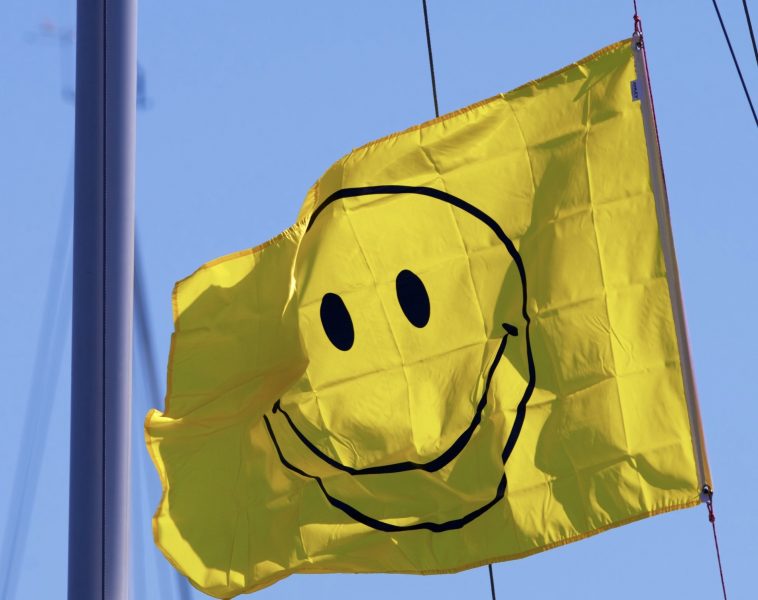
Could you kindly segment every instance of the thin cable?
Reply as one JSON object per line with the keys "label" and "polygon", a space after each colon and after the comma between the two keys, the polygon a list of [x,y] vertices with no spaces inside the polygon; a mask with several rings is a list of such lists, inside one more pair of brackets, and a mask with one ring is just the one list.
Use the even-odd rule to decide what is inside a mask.
{"label": "thin cable", "polygon": [[496,600],[495,586],[494,579],[492,563],[488,565],[490,584],[491,594],[492,600]]}
{"label": "thin cable", "polygon": [[135,330],[142,342],[142,351],[137,353],[144,368],[150,400],[149,404],[150,408],[160,408],[161,393],[160,378],[158,374],[156,357],[152,332],[152,324],[148,312],[146,296],[146,288],[144,276],[144,263],[142,259],[141,247],[138,236],[135,248]]}
{"label": "thin cable", "polygon": [[437,96],[436,82],[431,41],[430,30],[428,16],[427,4],[426,0],[422,0],[426,36],[429,62],[433,95],[435,113],[435,117],[439,117],[438,99]]}
{"label": "thin cable", "polygon": [[708,517],[712,526],[714,542],[719,570],[724,600],[727,600],[727,595],[724,576],[721,559],[715,522],[716,518],[713,508],[713,493],[708,486],[704,486],[703,491],[706,497],[706,503],[708,511]]}
{"label": "thin cable", "polygon": [[[434,65],[429,22],[427,4],[426,0],[422,0],[427,46],[431,79],[434,105],[435,113],[435,117],[439,117],[439,110]],[[496,600],[496,595],[494,577],[492,565],[488,563],[488,568],[490,584],[491,596],[492,600]],[[636,0],[635,1],[635,10],[636,8]]]}
{"label": "thin cable", "polygon": [[745,95],[750,107],[756,126],[758,126],[758,116],[754,107],[735,54],[728,34],[719,9],[716,0],[712,0],[713,5],[719,21],[736,69],[744,91]]}
{"label": "thin cable", "polygon": [[[634,17],[635,27],[635,32],[638,36],[638,43],[642,53],[645,73],[645,77],[648,83],[650,103],[653,123],[656,139],[656,144],[660,153],[660,142],[658,138],[658,131],[656,122],[652,91],[650,88],[650,78],[647,65],[646,53],[642,35],[642,29],[641,22],[636,11],[636,1],[634,1],[635,11]],[[712,525],[718,565],[721,581],[724,600],[727,600],[727,597],[724,577],[715,525],[715,515],[713,511],[712,500],[712,492],[707,484],[703,489],[709,514],[709,520]],[[664,190],[665,188],[665,176],[663,173],[663,167],[661,162],[661,175],[664,181]]]}
{"label": "thin cable", "polygon": [[72,271],[72,255],[71,242],[73,211],[73,160],[66,184],[58,227],[54,242],[47,290],[42,312],[42,319],[31,376],[31,383],[20,437],[21,441],[12,484],[7,496],[9,500],[2,540],[0,540],[0,598],[15,598],[27,540],[30,532],[30,522],[37,493],[45,445],[56,399],[61,368],[70,345],[66,343],[71,331]]}
{"label": "thin cable", "polygon": [[[152,332],[152,323],[149,315],[146,298],[147,294],[144,273],[144,265],[139,238],[135,236],[135,284],[134,288],[135,302],[135,325],[136,354],[140,359],[144,382],[148,390],[148,408],[159,408],[162,396]],[[187,579],[176,570],[172,569],[177,592],[181,600],[190,600],[191,589]],[[143,452],[142,464],[145,465]]]}
{"label": "thin cable", "polygon": [[756,64],[758,64],[758,48],[756,45],[756,41],[749,12],[748,7],[746,0],[743,0],[743,5],[747,23],[756,60]]}

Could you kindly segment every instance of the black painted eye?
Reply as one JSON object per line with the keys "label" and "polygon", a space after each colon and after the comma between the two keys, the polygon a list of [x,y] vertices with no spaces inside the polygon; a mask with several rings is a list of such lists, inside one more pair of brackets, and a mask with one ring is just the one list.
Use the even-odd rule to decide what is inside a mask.
{"label": "black painted eye", "polygon": [[333,345],[340,350],[345,351],[349,350],[352,346],[354,342],[354,330],[352,321],[349,313],[342,299],[339,295],[332,293],[328,293],[323,296],[320,309],[320,316],[324,330],[328,338]]}
{"label": "black painted eye", "polygon": [[424,327],[428,323],[430,316],[430,304],[429,297],[423,283],[419,277],[409,270],[403,270],[398,275],[396,279],[396,290],[399,303],[405,315],[414,326],[420,328]]}

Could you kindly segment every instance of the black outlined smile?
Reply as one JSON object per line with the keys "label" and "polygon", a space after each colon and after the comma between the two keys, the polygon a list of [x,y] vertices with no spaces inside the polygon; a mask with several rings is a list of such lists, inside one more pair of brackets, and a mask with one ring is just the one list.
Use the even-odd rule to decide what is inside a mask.
{"label": "black outlined smile", "polygon": [[[525,268],[516,247],[495,220],[480,209],[446,192],[432,188],[394,185],[357,188],[345,188],[334,193],[318,206],[310,218],[306,231],[306,235],[317,218],[328,205],[341,199],[372,195],[401,195],[431,198],[466,212],[488,227],[506,249],[516,268],[521,282],[521,316],[525,325],[521,330],[509,323],[502,323],[505,332],[487,372],[484,387],[473,417],[467,427],[444,452],[428,462],[405,461],[392,464],[371,466],[359,468],[344,465],[322,451],[305,436],[278,400],[273,405],[271,417],[280,413],[291,431],[312,454],[331,467],[352,476],[375,475],[387,475],[411,471],[436,472],[452,462],[467,446],[481,424],[484,411],[487,406],[491,381],[502,359],[509,337],[523,336],[528,376],[523,394],[516,407],[514,419],[504,442],[501,457],[504,466],[512,452],[521,431],[525,416],[527,403],[535,388],[536,376],[529,333],[530,319],[527,310],[527,293]],[[442,522],[425,521],[406,525],[397,525],[371,517],[328,491],[321,477],[306,472],[286,459],[268,415],[263,415],[264,423],[280,460],[284,467],[301,476],[315,481],[330,504],[356,521],[380,531],[395,532],[425,529],[436,533],[460,528],[483,514],[504,497],[507,484],[505,469],[501,471],[494,495],[489,501],[460,517]],[[325,321],[325,330],[330,340],[340,350],[349,351],[353,342],[353,327],[347,316],[346,327],[329,329]],[[406,312],[406,316],[417,327],[423,327],[425,319]],[[330,310],[339,317],[343,307],[332,297]],[[425,315],[428,320],[428,304]],[[335,295],[327,294],[325,298]]]}
{"label": "black outlined smile", "polygon": [[443,453],[428,462],[422,463],[407,461],[386,465],[380,465],[361,468],[351,467],[343,464],[326,454],[308,439],[300,430],[289,415],[281,406],[281,401],[277,400],[273,405],[272,414],[281,413],[285,418],[294,433],[312,453],[331,466],[352,475],[359,475],[397,473],[414,470],[422,470],[428,472],[438,471],[459,455],[468,442],[481,421],[482,414],[487,404],[487,397],[492,378],[499,364],[506,347],[509,335],[518,336],[518,329],[514,326],[507,323],[502,323],[505,333],[501,339],[495,358],[488,372],[484,388],[473,417],[469,425]]}

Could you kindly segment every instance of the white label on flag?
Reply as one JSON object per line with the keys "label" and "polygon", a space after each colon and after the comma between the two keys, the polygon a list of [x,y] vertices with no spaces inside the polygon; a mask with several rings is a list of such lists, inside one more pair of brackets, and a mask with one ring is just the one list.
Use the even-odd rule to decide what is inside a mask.
{"label": "white label on flag", "polygon": [[637,80],[633,80],[635,81],[631,81],[631,90],[632,100],[635,101],[639,101],[640,99],[638,84]]}

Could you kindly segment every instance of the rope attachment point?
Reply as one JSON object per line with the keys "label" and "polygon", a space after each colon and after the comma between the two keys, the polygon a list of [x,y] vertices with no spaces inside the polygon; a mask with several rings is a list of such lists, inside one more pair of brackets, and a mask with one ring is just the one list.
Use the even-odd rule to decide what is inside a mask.
{"label": "rope attachment point", "polygon": [[634,0],[634,12],[633,16],[634,26],[634,32],[633,36],[635,40],[637,49],[639,50],[643,48],[643,44],[642,25],[641,20],[638,14],[637,8],[637,4],[636,0]]}
{"label": "rope attachment point", "polygon": [[634,23],[634,33],[642,37],[642,27],[641,20],[638,14],[636,0],[634,2],[634,13],[633,17]]}
{"label": "rope attachment point", "polygon": [[727,595],[723,570],[721,559],[719,546],[715,523],[716,519],[713,507],[713,492],[710,486],[705,484],[701,491],[701,498],[705,501],[708,511],[708,519],[712,527],[714,541],[723,595],[724,600],[727,600]]}
{"label": "rope attachment point", "polygon": [[715,523],[715,515],[713,509],[713,505],[712,501],[713,497],[713,492],[708,484],[703,486],[701,493],[701,498],[706,504],[708,511],[709,516],[709,520],[711,523]]}

